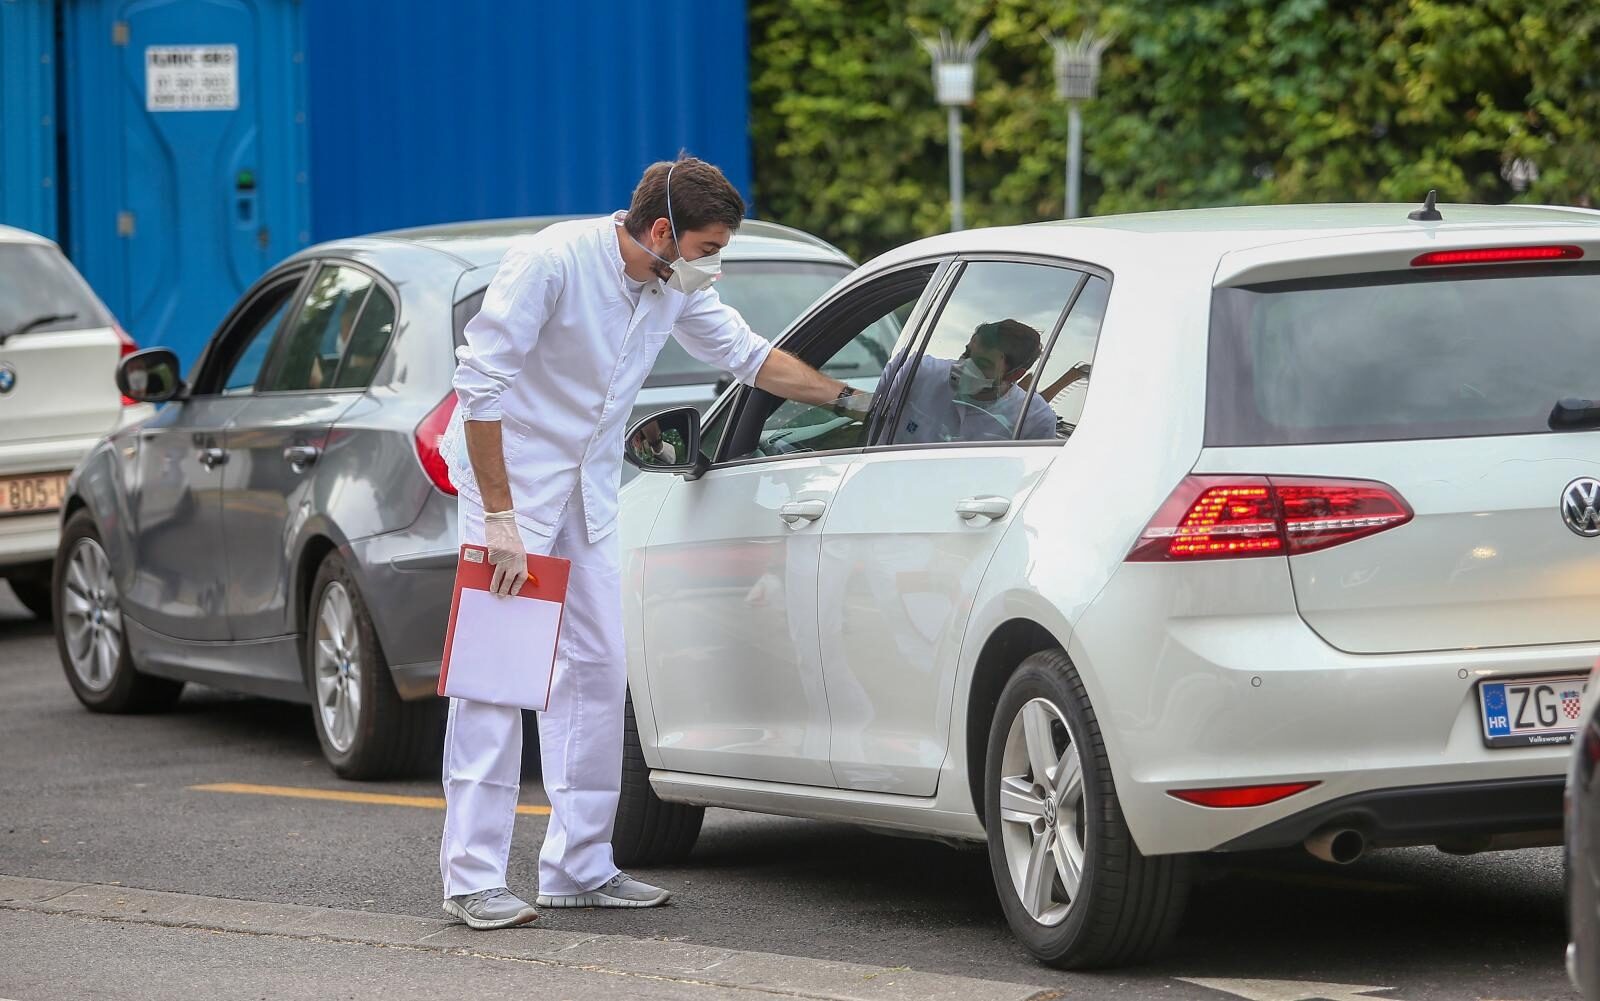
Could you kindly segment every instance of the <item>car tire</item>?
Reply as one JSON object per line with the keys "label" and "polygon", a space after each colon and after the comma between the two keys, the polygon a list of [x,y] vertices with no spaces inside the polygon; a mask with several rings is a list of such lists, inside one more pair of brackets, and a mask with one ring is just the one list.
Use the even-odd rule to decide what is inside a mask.
{"label": "car tire", "polygon": [[[1144,856],[1136,847],[1119,804],[1101,731],[1081,678],[1063,651],[1047,650],[1026,657],[1002,691],[990,731],[985,764],[985,813],[991,869],[1006,918],[1021,944],[1042,963],[1068,970],[1124,965],[1155,955],[1170,939],[1180,921],[1189,886],[1188,858],[1181,856]],[[1034,761],[1054,761],[1040,782]],[[1075,867],[1078,881],[1075,893],[1067,885]],[[1078,768],[1068,759],[1075,749]]]}
{"label": "car tire", "polygon": [[75,513],[64,526],[53,571],[50,592],[61,614],[56,617],[54,628],[59,656],[68,681],[77,699],[90,711],[120,714],[158,712],[170,709],[179,699],[185,683],[141,673],[135,667],[127,637],[115,576],[91,513],[85,508]]}
{"label": "car tire", "polygon": [[338,777],[355,780],[411,777],[440,769],[442,751],[441,703],[433,698],[408,703],[399,697],[373,622],[344,558],[334,552],[323,560],[314,579],[306,619],[304,660],[314,725],[324,756]]}
{"label": "car tire", "polygon": [[612,842],[615,863],[620,866],[647,866],[680,862],[687,858],[696,843],[704,817],[704,807],[666,802],[650,786],[649,768],[643,756],[633,704],[629,694],[624,707],[624,751],[620,798]]}
{"label": "car tire", "polygon": [[53,604],[52,600],[53,584],[50,573],[46,572],[36,576],[16,576],[8,578],[11,589],[18,600],[26,609],[38,619],[44,622],[52,622]]}

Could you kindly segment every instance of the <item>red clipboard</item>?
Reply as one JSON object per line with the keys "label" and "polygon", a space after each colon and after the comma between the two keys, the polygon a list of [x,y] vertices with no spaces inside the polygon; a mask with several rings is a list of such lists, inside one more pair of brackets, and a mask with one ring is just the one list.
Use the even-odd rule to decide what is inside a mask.
{"label": "red clipboard", "polygon": [[548,709],[571,563],[562,558],[528,555],[528,578],[514,596],[495,596],[489,589],[494,570],[483,545],[461,545],[437,692],[441,696],[539,710]]}

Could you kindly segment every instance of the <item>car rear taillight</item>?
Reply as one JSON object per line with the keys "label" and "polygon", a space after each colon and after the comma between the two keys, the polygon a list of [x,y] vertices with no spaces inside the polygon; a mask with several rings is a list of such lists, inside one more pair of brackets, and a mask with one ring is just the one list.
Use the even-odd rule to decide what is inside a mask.
{"label": "car rear taillight", "polygon": [[1584,255],[1582,248],[1572,245],[1545,245],[1540,246],[1506,247],[1434,251],[1421,254],[1411,260],[1412,267],[1484,264],[1581,259]]}
{"label": "car rear taillight", "polygon": [[457,492],[449,477],[447,465],[439,450],[440,443],[457,405],[457,396],[453,390],[417,425],[414,434],[415,447],[422,469],[436,488],[453,497]]}
{"label": "car rear taillight", "polygon": [[1127,560],[1137,562],[1203,560],[1306,553],[1345,543],[1405,524],[1414,514],[1394,490],[1378,482],[1284,477],[1190,475],[1183,480],[1146,527]]}
{"label": "car rear taillight", "polygon": [[1318,782],[1296,782],[1251,786],[1170,790],[1168,795],[1191,804],[1214,808],[1235,808],[1261,806],[1276,802],[1314,787]]}
{"label": "car rear taillight", "polygon": [[[118,325],[113,322],[113,329],[119,340],[120,344],[119,360],[139,350],[139,346],[129,334]],[[125,395],[121,395],[121,406],[136,406],[139,402]]]}

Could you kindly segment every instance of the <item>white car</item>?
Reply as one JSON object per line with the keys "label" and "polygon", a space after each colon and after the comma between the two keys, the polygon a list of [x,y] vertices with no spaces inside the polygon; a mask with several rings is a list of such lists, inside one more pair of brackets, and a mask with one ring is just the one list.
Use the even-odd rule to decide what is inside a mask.
{"label": "white car", "polygon": [[1073,968],[1126,963],[1151,954],[1175,930],[1187,892],[1187,856],[1303,845],[1326,860],[1350,861],[1368,847],[1433,844],[1455,853],[1559,842],[1567,745],[1600,634],[1600,403],[1600,212],[1536,207],[1438,206],[1429,203],[1195,210],[954,233],[911,244],[864,265],[789,328],[781,344],[802,357],[872,394],[870,411],[781,403],[760,391],[730,391],[697,423],[689,410],[657,415],[658,430],[697,460],[637,479],[624,492],[622,523],[631,708],[617,855],[627,862],[681,858],[693,845],[704,805],[816,818],[987,845],[998,892],[1015,935],[1041,961]]}
{"label": "white car", "polygon": [[51,568],[59,536],[61,505],[68,474],[103,436],[153,413],[153,408],[124,398],[115,385],[115,369],[120,358],[137,347],[53,242],[26,231],[0,226],[0,573],[24,605],[41,618],[50,617]]}

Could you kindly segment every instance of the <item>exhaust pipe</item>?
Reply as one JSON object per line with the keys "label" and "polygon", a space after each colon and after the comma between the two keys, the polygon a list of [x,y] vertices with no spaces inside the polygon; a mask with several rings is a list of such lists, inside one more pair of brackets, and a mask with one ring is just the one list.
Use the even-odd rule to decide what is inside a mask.
{"label": "exhaust pipe", "polygon": [[1311,855],[1324,861],[1340,865],[1346,865],[1354,862],[1364,854],[1366,847],[1366,840],[1363,834],[1353,829],[1331,829],[1315,834],[1305,840],[1304,846]]}

